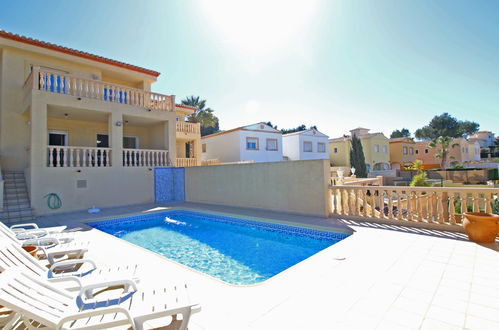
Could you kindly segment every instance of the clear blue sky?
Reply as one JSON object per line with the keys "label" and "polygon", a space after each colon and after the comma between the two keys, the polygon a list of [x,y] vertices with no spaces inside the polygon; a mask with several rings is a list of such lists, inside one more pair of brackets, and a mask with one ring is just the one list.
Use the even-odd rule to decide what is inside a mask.
{"label": "clear blue sky", "polygon": [[153,1],[1,1],[0,28],[12,32],[82,50],[156,70],[162,73],[153,89],[157,92],[176,95],[178,101],[190,94],[204,97],[220,119],[221,130],[261,121],[271,121],[281,127],[293,127],[300,124],[313,125],[332,137],[340,136],[352,128],[360,126],[387,133],[406,126],[411,132],[427,123],[434,115],[448,112],[460,119],[478,121],[481,129],[499,132],[499,1],[489,0],[462,1],[458,0],[423,1],[396,0],[362,1],[340,0],[277,1],[265,0],[241,1],[235,6],[231,0]]}

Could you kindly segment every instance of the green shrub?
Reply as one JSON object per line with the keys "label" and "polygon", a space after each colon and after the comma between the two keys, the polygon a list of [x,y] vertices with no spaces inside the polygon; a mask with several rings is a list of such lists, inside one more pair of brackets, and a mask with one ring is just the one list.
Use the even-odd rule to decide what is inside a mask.
{"label": "green shrub", "polygon": [[428,187],[433,186],[427,180],[427,175],[425,172],[421,172],[413,177],[412,180],[409,185],[413,187],[417,187],[419,186],[424,187]]}
{"label": "green shrub", "polygon": [[[455,213],[457,214],[461,214],[461,200],[459,199],[458,198],[455,202]],[[467,212],[472,212],[473,210],[473,206],[471,205],[467,205],[466,210],[467,208]]]}
{"label": "green shrub", "polygon": [[492,206],[492,213],[497,214],[499,215],[499,197],[495,199],[491,202]]}

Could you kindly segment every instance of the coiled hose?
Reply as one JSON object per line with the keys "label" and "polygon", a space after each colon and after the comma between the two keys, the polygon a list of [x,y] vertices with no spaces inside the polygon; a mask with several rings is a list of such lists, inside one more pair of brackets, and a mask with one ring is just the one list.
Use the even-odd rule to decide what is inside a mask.
{"label": "coiled hose", "polygon": [[62,202],[59,196],[55,193],[50,193],[46,195],[45,194],[44,198],[47,198],[47,205],[49,209],[58,209],[62,207]]}

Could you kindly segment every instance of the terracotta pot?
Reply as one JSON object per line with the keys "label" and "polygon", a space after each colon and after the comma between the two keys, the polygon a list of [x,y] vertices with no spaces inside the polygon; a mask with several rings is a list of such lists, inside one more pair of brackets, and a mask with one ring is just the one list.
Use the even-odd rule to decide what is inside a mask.
{"label": "terracotta pot", "polygon": [[492,243],[495,241],[496,237],[499,232],[499,215],[481,212],[465,212],[464,215],[463,226],[470,240],[477,243]]}
{"label": "terracotta pot", "polygon": [[36,257],[37,255],[38,247],[36,246],[23,246],[23,248],[26,252],[30,253],[33,257]]}

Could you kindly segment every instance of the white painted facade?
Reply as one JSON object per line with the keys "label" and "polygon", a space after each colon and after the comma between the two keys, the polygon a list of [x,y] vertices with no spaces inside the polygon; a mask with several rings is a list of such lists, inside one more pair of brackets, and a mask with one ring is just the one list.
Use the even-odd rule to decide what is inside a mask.
{"label": "white painted facade", "polygon": [[290,160],[299,160],[322,159],[329,159],[328,136],[314,129],[310,129],[308,130],[282,135],[283,147],[283,156],[288,158]]}
{"label": "white painted facade", "polygon": [[282,137],[281,132],[263,123],[259,123],[250,125],[223,132],[217,133],[203,137],[201,142],[202,148],[202,160],[207,160],[218,159],[221,163],[232,162],[246,161],[263,162],[274,162],[283,160]]}
{"label": "white painted facade", "polygon": [[494,145],[495,141],[495,134],[489,131],[481,131],[474,134],[469,137],[469,140],[478,142],[479,143],[481,148],[487,148]]}

